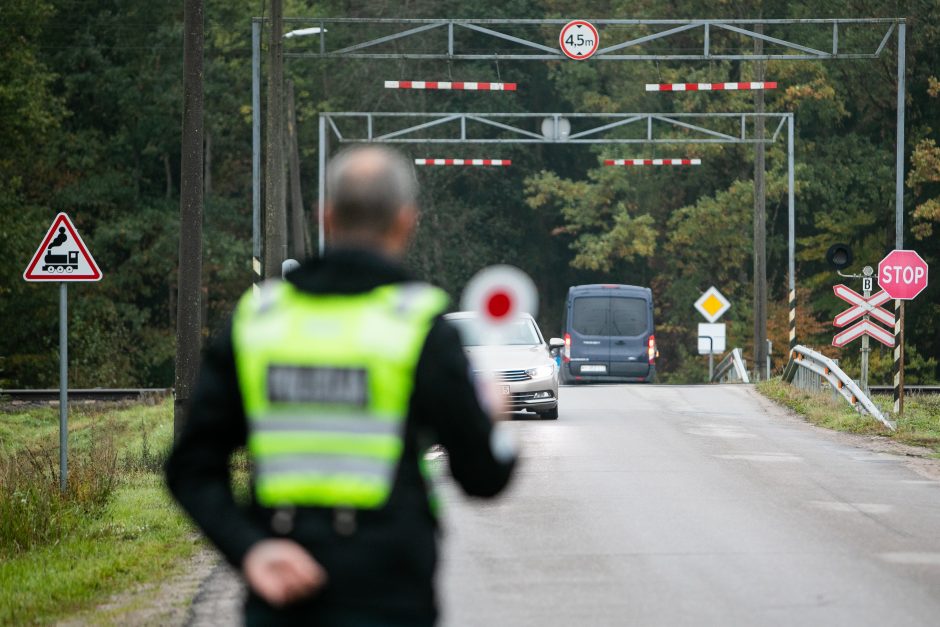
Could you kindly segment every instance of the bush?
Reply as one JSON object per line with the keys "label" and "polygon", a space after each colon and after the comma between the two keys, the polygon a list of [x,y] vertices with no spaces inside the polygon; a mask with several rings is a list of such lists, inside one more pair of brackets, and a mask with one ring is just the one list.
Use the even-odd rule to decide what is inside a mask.
{"label": "bush", "polygon": [[101,516],[117,485],[117,458],[112,439],[93,437],[89,446],[75,452],[70,451],[67,489],[65,493],[60,492],[57,443],[24,449],[14,454],[0,457],[0,558],[5,558],[41,545],[53,543],[75,530],[89,518]]}

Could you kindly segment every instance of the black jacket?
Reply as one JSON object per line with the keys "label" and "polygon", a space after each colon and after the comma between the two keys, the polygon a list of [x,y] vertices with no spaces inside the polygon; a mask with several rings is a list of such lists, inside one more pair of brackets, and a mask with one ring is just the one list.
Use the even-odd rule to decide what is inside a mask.
{"label": "black jacket", "polygon": [[[496,458],[491,449],[492,424],[478,403],[469,368],[455,329],[440,317],[434,321],[420,356],[406,426],[404,451],[389,501],[381,510],[357,512],[355,532],[346,536],[337,532],[335,511],[319,507],[279,513],[252,502],[239,507],[231,490],[229,465],[232,453],[246,444],[247,425],[237,381],[230,329],[216,335],[208,345],[184,429],[166,465],[167,483],[174,496],[231,563],[238,568],[249,548],[258,541],[270,537],[290,537],[305,546],[327,571],[329,583],[314,599],[278,612],[252,595],[246,608],[248,623],[283,623],[325,624],[350,613],[374,621],[400,621],[404,624],[432,624],[437,615],[432,582],[436,564],[436,522],[428,505],[427,487],[418,467],[419,450],[430,440],[446,447],[452,475],[469,495],[494,496],[507,484],[515,461]],[[386,258],[361,250],[341,250],[307,262],[286,277],[297,287],[313,294],[352,294],[367,291],[381,285],[412,280],[402,267]],[[286,514],[289,523],[286,528],[280,524]],[[271,524],[277,514],[282,520]]]}

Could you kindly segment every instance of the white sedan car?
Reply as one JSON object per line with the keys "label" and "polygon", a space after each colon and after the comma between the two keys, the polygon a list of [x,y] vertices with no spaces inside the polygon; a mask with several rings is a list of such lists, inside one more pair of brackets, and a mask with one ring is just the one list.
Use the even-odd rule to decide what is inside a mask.
{"label": "white sedan car", "polygon": [[500,393],[505,396],[506,406],[512,411],[528,410],[536,413],[543,419],[558,419],[558,385],[559,373],[555,361],[550,354],[550,349],[564,347],[564,341],[556,337],[546,342],[534,319],[526,313],[517,319],[495,328],[482,324],[475,312],[454,312],[444,317],[459,330],[462,343],[475,372],[493,378]]}

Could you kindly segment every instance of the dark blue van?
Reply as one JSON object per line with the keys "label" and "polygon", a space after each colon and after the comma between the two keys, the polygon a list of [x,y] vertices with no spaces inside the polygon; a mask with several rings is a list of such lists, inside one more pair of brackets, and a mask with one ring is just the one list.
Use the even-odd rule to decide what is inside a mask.
{"label": "dark blue van", "polygon": [[652,291],[648,288],[628,285],[606,284],[570,286],[565,306],[564,335],[565,345],[561,370],[562,380],[569,383],[582,381],[613,382],[635,381],[650,382],[654,378],[656,350],[654,330]]}

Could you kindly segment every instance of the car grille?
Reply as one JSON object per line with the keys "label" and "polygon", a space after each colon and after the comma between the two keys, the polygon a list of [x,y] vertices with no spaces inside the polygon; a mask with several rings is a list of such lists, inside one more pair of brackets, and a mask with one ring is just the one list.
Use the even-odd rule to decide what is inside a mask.
{"label": "car grille", "polygon": [[523,381],[531,379],[531,378],[525,370],[503,370],[494,372],[496,379],[500,381]]}
{"label": "car grille", "polygon": [[[494,371],[491,373],[494,378],[499,381],[510,382],[514,382],[530,380],[531,378],[525,370],[503,370],[499,371]],[[473,374],[480,375],[484,374],[484,371],[475,370]]]}

